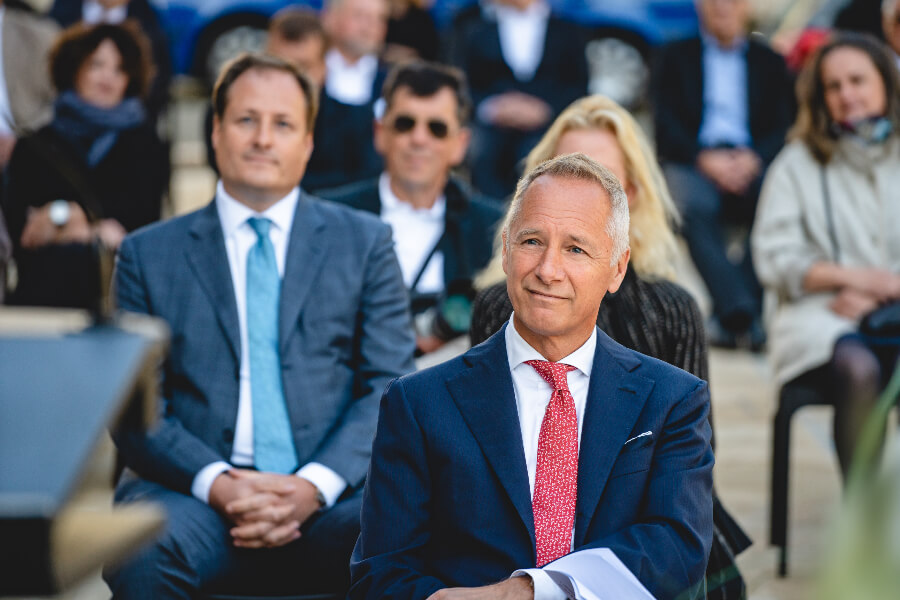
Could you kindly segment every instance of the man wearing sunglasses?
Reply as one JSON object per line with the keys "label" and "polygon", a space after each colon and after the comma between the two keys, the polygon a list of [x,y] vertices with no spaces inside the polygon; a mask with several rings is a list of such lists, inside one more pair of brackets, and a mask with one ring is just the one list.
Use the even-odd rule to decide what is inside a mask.
{"label": "man wearing sunglasses", "polygon": [[385,164],[385,170],[378,179],[351,185],[320,195],[356,208],[379,214],[384,221],[392,226],[395,246],[416,317],[418,352],[425,354],[438,348],[446,341],[468,330],[469,303],[473,295],[471,283],[474,276],[490,259],[495,228],[502,215],[499,205],[485,198],[476,196],[449,173],[464,159],[470,136],[466,123],[472,108],[463,76],[458,70],[432,63],[415,62],[399,65],[388,75],[382,92],[386,105],[383,116],[375,124],[375,145]]}

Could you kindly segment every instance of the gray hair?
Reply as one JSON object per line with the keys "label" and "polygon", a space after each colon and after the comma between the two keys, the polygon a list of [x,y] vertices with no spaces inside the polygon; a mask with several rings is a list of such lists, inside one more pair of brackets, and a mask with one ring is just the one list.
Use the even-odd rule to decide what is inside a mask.
{"label": "gray hair", "polygon": [[897,7],[898,0],[882,0],[881,9],[883,14],[888,16],[893,15]]}
{"label": "gray hair", "polygon": [[523,197],[533,182],[543,175],[550,175],[562,178],[581,180],[596,183],[608,194],[611,209],[605,228],[613,244],[610,260],[610,265],[615,265],[629,247],[629,211],[627,197],[622,185],[611,171],[582,153],[573,153],[552,158],[539,164],[519,180],[516,191],[502,226],[502,230],[506,240],[507,251],[509,251],[511,226],[521,215]]}

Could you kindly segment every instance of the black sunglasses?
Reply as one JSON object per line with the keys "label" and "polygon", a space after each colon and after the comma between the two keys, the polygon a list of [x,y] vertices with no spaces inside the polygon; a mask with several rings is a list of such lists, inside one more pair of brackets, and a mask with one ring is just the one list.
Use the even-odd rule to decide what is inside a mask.
{"label": "black sunglasses", "polygon": [[[398,115],[393,121],[392,127],[396,133],[406,133],[412,131],[416,125],[417,121],[414,117],[407,115]],[[447,122],[437,119],[432,119],[427,121],[427,127],[432,136],[437,139],[443,139],[447,137],[449,133],[449,126]]]}

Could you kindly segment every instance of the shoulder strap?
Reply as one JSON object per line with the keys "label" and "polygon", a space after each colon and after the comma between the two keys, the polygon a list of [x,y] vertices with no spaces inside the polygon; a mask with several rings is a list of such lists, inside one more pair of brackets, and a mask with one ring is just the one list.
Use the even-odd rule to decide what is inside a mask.
{"label": "shoulder strap", "polygon": [[419,269],[409,288],[410,292],[414,292],[429,263],[447,235],[446,226],[442,234],[426,256]]}
{"label": "shoulder strap", "polygon": [[834,258],[834,262],[840,262],[840,249],[838,244],[831,199],[830,192],[827,180],[825,165],[820,165],[820,175],[823,194],[823,200],[829,236],[831,241],[833,254]]}

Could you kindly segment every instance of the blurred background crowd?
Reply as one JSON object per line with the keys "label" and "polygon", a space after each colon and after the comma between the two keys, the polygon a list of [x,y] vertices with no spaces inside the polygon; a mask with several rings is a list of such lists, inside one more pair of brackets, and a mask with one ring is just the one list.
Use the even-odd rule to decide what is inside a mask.
{"label": "blurred background crowd", "polygon": [[[500,327],[510,312],[494,235],[519,175],[548,157],[580,150],[609,167],[624,183],[632,213],[630,271],[622,290],[604,301],[597,323],[616,340],[708,379],[708,346],[765,352],[781,390],[803,385],[834,406],[833,437],[841,471],[847,473],[861,430],[898,361],[898,339],[884,336],[866,317],[900,301],[900,0],[682,0],[658,1],[496,0],[332,0],[307,2],[219,0],[1,0],[0,13],[0,299],[11,305],[87,308],[96,300],[93,243],[113,249],[133,230],[202,205],[214,194],[212,184],[185,195],[171,174],[188,162],[214,183],[215,154],[209,142],[214,113],[207,94],[222,64],[243,50],[263,50],[297,64],[320,89],[314,148],[301,187],[316,195],[377,214],[389,224],[414,315],[419,356],[481,342]],[[750,542],[722,508],[716,520],[721,569]],[[688,256],[703,284],[699,300],[684,288],[677,267],[681,253]],[[447,65],[426,74],[416,59]],[[197,132],[195,144],[183,143],[186,128]],[[420,124],[416,112],[441,115]]]}

